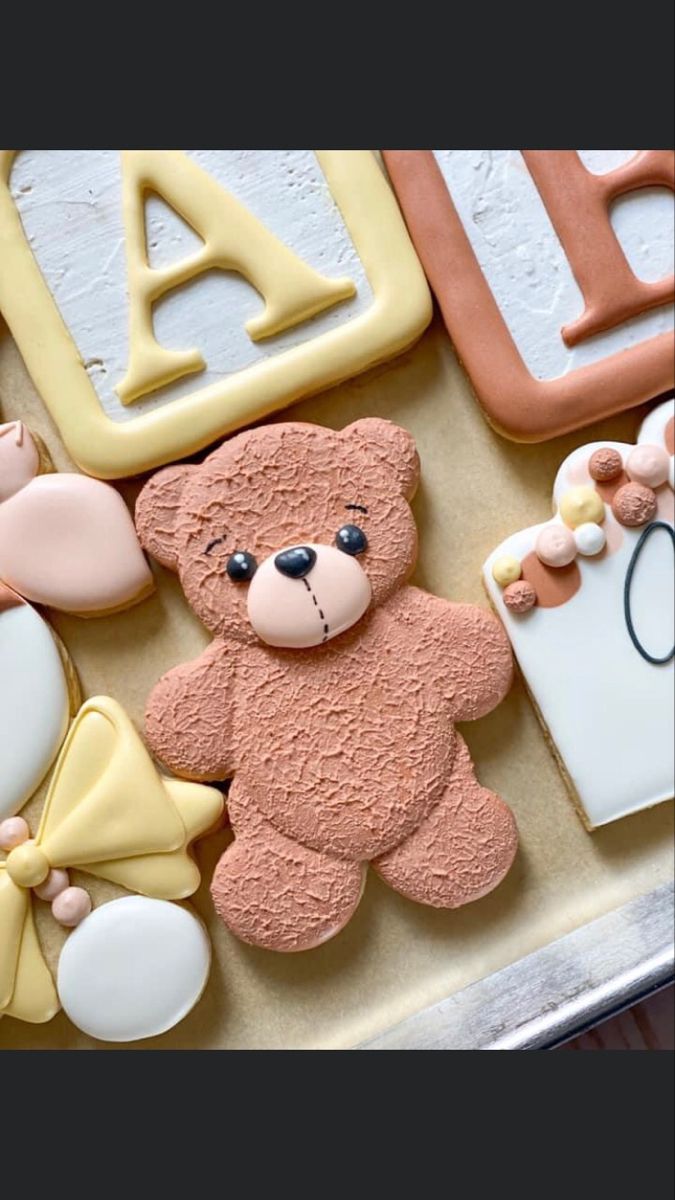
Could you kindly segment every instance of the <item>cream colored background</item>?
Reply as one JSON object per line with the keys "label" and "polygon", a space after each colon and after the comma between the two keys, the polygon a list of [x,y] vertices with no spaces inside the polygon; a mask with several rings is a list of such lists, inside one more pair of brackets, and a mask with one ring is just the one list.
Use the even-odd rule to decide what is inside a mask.
{"label": "cream colored background", "polygon": [[[505,703],[492,716],[463,728],[483,783],[499,791],[516,811],[522,846],[513,871],[496,893],[457,913],[430,910],[403,900],[371,874],[360,909],[346,930],[324,948],[296,956],[276,955],[247,947],[233,938],[213,915],[208,892],[209,874],[229,835],[223,833],[200,845],[198,854],[205,882],[192,902],[208,926],[215,950],[210,986],[192,1015],[167,1036],[136,1044],[140,1048],[346,1048],[672,877],[672,803],[588,835],[577,817],[519,680]],[[493,433],[482,418],[438,318],[420,342],[395,362],[289,410],[285,416],[339,427],[364,415],[388,417],[408,427],[418,439],[424,481],[414,504],[421,535],[421,552],[415,582],[442,596],[485,604],[479,568],[488,551],[514,529],[548,518],[552,483],[559,463],[575,447],[596,437],[632,441],[645,409],[542,446],[514,446]],[[86,695],[105,692],[122,702],[140,726],[146,695],[164,670],[199,653],[209,638],[187,608],[175,579],[156,567],[158,593],[136,609],[110,619],[86,621],[54,614],[53,623],[72,654]],[[20,417],[43,436],[58,467],[68,470],[69,462],[6,331],[0,327],[0,413],[5,420]],[[0,1048],[106,1048],[78,1033],[61,1013],[49,1025],[32,1027],[7,1019],[0,1021]],[[62,935],[40,903],[39,929],[51,962],[55,964]],[[100,903],[117,889],[82,878]],[[24,812],[37,823],[40,796]],[[121,489],[131,499],[134,485]]]}

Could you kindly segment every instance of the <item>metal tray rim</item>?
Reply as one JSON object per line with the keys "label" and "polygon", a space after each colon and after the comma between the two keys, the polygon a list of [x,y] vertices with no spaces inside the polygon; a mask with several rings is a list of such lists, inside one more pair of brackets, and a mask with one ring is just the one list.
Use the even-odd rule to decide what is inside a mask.
{"label": "metal tray rim", "polygon": [[635,899],[411,1017],[356,1048],[370,1050],[507,1050],[550,1049],[671,982],[675,977],[674,884],[669,883]]}

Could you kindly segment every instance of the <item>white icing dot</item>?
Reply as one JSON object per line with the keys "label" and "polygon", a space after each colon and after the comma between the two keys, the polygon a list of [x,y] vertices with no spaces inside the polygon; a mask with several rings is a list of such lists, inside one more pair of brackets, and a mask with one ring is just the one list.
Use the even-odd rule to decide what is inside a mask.
{"label": "white icing dot", "polygon": [[606,542],[606,536],[600,525],[592,522],[587,522],[577,527],[574,533],[574,537],[578,551],[581,555],[588,556],[592,556],[600,553],[605,546]]}
{"label": "white icing dot", "polygon": [[70,936],[63,949],[59,963],[57,987],[63,1008],[74,1025],[87,1034],[102,1041],[129,1042],[161,1034],[171,1029],[188,1015],[201,996],[208,980],[211,957],[210,943],[202,923],[184,907],[165,901],[131,896],[103,905],[87,917]]}

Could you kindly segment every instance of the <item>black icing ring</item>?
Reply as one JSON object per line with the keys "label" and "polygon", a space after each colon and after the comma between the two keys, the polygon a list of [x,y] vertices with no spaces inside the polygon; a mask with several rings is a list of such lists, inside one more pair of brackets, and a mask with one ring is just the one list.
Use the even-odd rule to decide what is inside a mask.
{"label": "black icing ring", "polygon": [[663,529],[670,535],[675,552],[675,532],[670,525],[662,521],[653,521],[642,532],[633,552],[626,574],[624,588],[624,614],[629,635],[634,646],[641,656],[648,662],[654,665],[664,665],[670,662],[675,656],[675,647],[666,655],[659,657],[651,655],[642,645],[636,633],[632,618],[631,605],[631,588],[633,576],[642,550],[651,535],[658,530]]}

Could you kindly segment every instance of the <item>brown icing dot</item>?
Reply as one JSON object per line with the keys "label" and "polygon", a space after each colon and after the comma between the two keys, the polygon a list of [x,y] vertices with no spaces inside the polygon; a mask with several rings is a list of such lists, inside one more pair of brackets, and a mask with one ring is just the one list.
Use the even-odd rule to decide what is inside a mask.
{"label": "brown icing dot", "polygon": [[654,518],[657,510],[657,501],[654,491],[650,488],[637,483],[631,482],[620,488],[615,495],[612,502],[612,510],[617,520],[622,524],[629,527],[637,527],[645,524]]}
{"label": "brown icing dot", "polygon": [[538,606],[544,608],[558,607],[570,600],[576,593],[581,585],[581,574],[577,563],[573,562],[564,567],[550,568],[540,561],[535,552],[530,552],[522,562],[522,578],[532,586],[536,594]]}
{"label": "brown icing dot", "polygon": [[613,479],[606,481],[596,481],[595,486],[596,490],[601,497],[604,503],[611,505],[614,497],[617,491],[626,484],[630,482],[629,476],[622,468],[619,474]]}
{"label": "brown icing dot", "polygon": [[528,582],[524,580],[519,580],[507,586],[503,594],[503,600],[508,610],[517,614],[523,614],[531,610],[537,602],[537,596],[534,587]]}
{"label": "brown icing dot", "polygon": [[669,454],[675,454],[675,417],[671,416],[665,428],[664,434],[664,438],[666,449]]}
{"label": "brown icing dot", "polygon": [[588,465],[588,469],[592,479],[597,482],[605,482],[616,478],[623,471],[623,464],[621,456],[617,450],[608,447],[596,450],[591,456]]}

